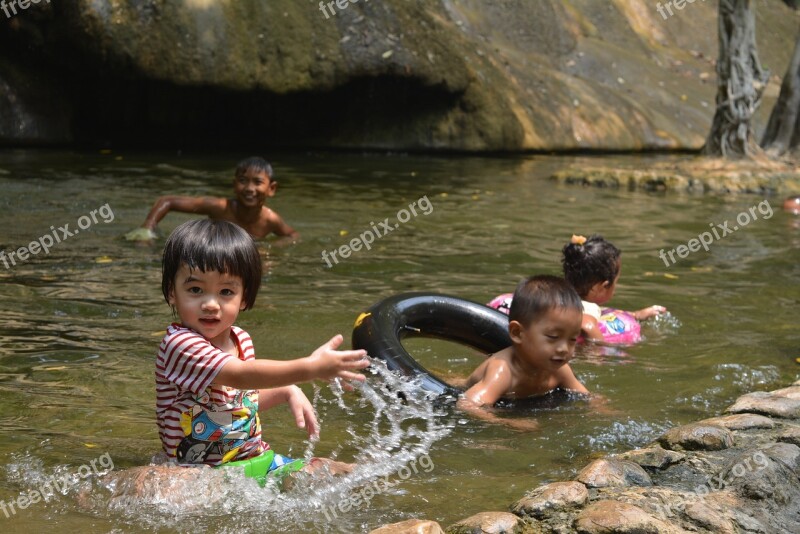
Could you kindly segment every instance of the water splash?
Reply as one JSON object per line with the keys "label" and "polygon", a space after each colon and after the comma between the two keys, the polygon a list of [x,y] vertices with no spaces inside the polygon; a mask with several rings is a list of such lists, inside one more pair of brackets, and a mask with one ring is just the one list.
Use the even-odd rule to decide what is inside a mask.
{"label": "water splash", "polygon": [[661,334],[671,334],[676,333],[678,329],[683,325],[678,318],[668,311],[667,312],[661,313],[643,322],[643,326],[646,326],[648,329]]}
{"label": "water splash", "polygon": [[[313,401],[321,422],[329,415],[347,414],[348,443],[338,443],[338,450],[356,448],[355,466],[349,474],[334,476],[328,473],[302,474],[294,479],[290,490],[280,492],[271,482],[262,488],[253,480],[234,470],[204,469],[180,469],[179,476],[153,477],[160,467],[136,468],[151,475],[144,478],[91,476],[39,506],[91,513],[98,517],[111,517],[122,525],[184,532],[202,530],[233,532],[268,529],[273,532],[343,532],[362,531],[367,523],[373,524],[394,510],[393,500],[413,491],[414,478],[437,476],[430,453],[433,445],[451,432],[453,425],[416,380],[399,376],[387,370],[383,362],[373,361],[368,382],[356,386],[356,395],[344,395],[340,388],[332,388],[332,395],[316,387]],[[9,481],[26,491],[35,487],[54,472],[69,472],[67,465],[46,470],[41,460],[29,455],[22,455],[6,467]],[[313,456],[315,443],[309,440],[305,448],[306,457]]]}

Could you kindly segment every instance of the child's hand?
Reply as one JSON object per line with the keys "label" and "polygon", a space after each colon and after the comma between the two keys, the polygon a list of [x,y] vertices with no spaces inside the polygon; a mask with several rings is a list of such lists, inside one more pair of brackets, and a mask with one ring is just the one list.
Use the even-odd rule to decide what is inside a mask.
{"label": "child's hand", "polygon": [[156,233],[152,230],[148,228],[140,227],[129,232],[125,234],[124,238],[129,241],[152,241],[157,238]]}
{"label": "child's hand", "polygon": [[315,412],[312,405],[302,390],[296,386],[290,386],[287,391],[286,401],[295,419],[298,428],[304,428],[307,430],[309,439],[319,439],[319,427]]}
{"label": "child's hand", "polygon": [[312,353],[309,358],[314,373],[317,378],[331,380],[337,378],[348,380],[365,381],[365,376],[352,371],[367,368],[371,363],[366,355],[366,351],[361,350],[338,351],[334,349],[339,347],[343,341],[343,337],[338,334]]}
{"label": "child's hand", "polygon": [[657,305],[652,306],[636,311],[632,314],[634,318],[640,321],[645,320],[658,315],[667,311],[665,307]]}

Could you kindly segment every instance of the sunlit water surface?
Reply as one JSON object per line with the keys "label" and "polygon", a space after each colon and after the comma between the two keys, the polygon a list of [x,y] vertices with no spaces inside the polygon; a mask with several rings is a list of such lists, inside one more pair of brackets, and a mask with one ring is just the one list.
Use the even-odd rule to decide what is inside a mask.
{"label": "sunlit water surface", "polygon": [[[348,337],[357,314],[383,297],[406,291],[440,292],[482,302],[511,289],[526,274],[560,272],[560,249],[572,234],[601,233],[623,250],[623,271],[613,305],[629,310],[657,303],[669,307],[671,318],[643,328],[646,340],[635,346],[602,354],[580,351],[572,367],[589,389],[608,398],[608,413],[595,414],[585,402],[568,402],[555,407],[511,411],[501,416],[536,418],[541,430],[525,433],[473,419],[449,406],[435,406],[410,383],[378,372],[358,391],[342,394],[327,384],[302,386],[321,414],[322,440],[310,444],[283,407],[264,416],[264,434],[276,451],[293,456],[323,455],[360,464],[353,474],[335,479],[302,480],[286,494],[210,470],[178,493],[172,503],[137,498],[110,500],[108,488],[87,467],[105,454],[117,470],[147,464],[159,449],[154,413],[153,360],[159,339],[172,316],[160,293],[160,249],[165,235],[190,216],[171,213],[160,226],[163,239],[149,247],[126,242],[120,237],[141,223],[157,195],[228,195],[233,164],[242,154],[197,156],[9,151],[0,154],[0,249],[8,253],[68,223],[70,231],[86,228],[27,260],[0,267],[0,420],[0,501],[7,503],[41,489],[48,499],[0,514],[0,523],[15,532],[64,531],[364,531],[410,517],[426,517],[448,524],[479,511],[504,510],[529,489],[546,482],[572,477],[594,454],[618,452],[648,443],[668,427],[718,413],[744,392],[782,386],[796,377],[800,229],[796,218],[777,211],[770,217],[761,212],[747,225],[668,267],[658,255],[727,220],[765,200],[777,208],[781,199],[755,196],[713,197],[558,186],[546,177],[576,159],[562,157],[490,158],[307,154],[273,156],[280,191],[270,204],[304,236],[301,243],[284,248],[262,243],[267,269],[256,309],[242,314],[238,323],[253,336],[258,357],[281,359],[304,356],[338,332]],[[443,341],[414,339],[406,345],[425,366],[446,377],[464,377],[482,356]],[[387,219],[396,224],[398,212],[416,200],[417,214],[371,245],[328,267],[321,257]],[[43,489],[53,475],[69,481],[60,492]],[[617,158],[619,164],[647,167],[649,159]],[[107,205],[91,224],[79,218]]]}

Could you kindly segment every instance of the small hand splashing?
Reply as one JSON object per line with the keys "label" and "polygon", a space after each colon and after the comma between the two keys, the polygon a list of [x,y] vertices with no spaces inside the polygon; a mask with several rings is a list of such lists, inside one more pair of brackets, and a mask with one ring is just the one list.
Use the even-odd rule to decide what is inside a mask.
{"label": "small hand splashing", "polygon": [[675,333],[682,325],[678,318],[668,311],[661,313],[643,323],[645,325],[657,332],[665,334],[671,333]]}
{"label": "small hand splashing", "polygon": [[[272,482],[263,488],[234,469],[185,468],[168,470],[163,466],[150,466],[115,472],[105,479],[99,477],[82,487],[83,495],[72,494],[82,511],[106,518],[110,517],[119,524],[156,529],[171,528],[180,531],[208,530],[221,531],[258,530],[269,524],[269,530],[275,532],[320,531],[361,531],[366,523],[382,518],[393,519],[394,500],[414,490],[414,478],[436,476],[434,461],[429,455],[434,444],[453,431],[448,416],[420,386],[420,380],[401,376],[388,370],[384,362],[374,359],[366,383],[354,383],[355,393],[346,393],[339,384],[326,388],[314,387],[313,403],[321,421],[334,413],[339,420],[342,412],[347,415],[346,443],[336,443],[332,458],[345,450],[355,450],[353,470],[347,474],[335,476],[321,470],[311,474],[302,473],[294,479],[290,489],[280,492]],[[366,493],[370,496],[343,512],[340,503]],[[304,452],[306,458],[313,457],[316,441],[308,440]],[[28,485],[22,478],[14,477],[17,485]],[[137,471],[136,476],[125,476],[126,472]]]}

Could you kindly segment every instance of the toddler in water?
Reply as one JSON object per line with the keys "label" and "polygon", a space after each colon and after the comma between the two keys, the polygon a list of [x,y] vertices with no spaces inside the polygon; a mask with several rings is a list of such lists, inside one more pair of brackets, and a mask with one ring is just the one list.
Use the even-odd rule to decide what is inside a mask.
{"label": "toddler in water", "polygon": [[288,404],[298,426],[307,430],[309,437],[318,436],[318,424],[311,404],[295,383],[321,379],[365,380],[364,376],[355,372],[370,365],[363,350],[337,351],[343,336],[337,335],[307,357],[288,361],[256,360],[251,337],[234,323],[240,311],[253,307],[262,277],[262,266],[256,244],[244,229],[229,221],[192,220],[177,227],[166,241],[163,258],[162,292],[181,320],[169,327],[160,345],[156,362],[157,419],[163,450],[170,459],[184,465],[242,466],[246,475],[263,482],[267,476],[279,477],[298,470],[309,471],[324,465],[333,473],[347,471],[350,465],[325,459],[295,460],[274,453],[263,439],[258,411],[283,403]]}
{"label": "toddler in water", "polygon": [[[573,358],[576,341],[581,331],[582,313],[581,299],[571,285],[561,278],[548,275],[539,275],[522,280],[515,291],[509,313],[509,334],[512,341],[512,346],[492,355],[471,374],[467,381],[465,394],[459,401],[460,407],[481,418],[517,426],[519,420],[495,418],[490,412],[480,409],[483,405],[491,405],[502,397],[518,399],[545,394],[557,388],[588,394],[587,388],[574,376],[568,362]],[[519,428],[528,430],[536,427],[528,424]]]}
{"label": "toddler in water", "polygon": [[[589,238],[573,235],[572,239],[563,249],[563,270],[565,278],[575,289],[582,300],[583,316],[581,328],[584,335],[590,340],[603,341],[603,335],[598,326],[601,315],[600,306],[610,301],[614,294],[621,270],[621,251],[612,244],[599,235],[593,235]],[[639,322],[667,311],[663,306],[655,305],[629,313]]]}

